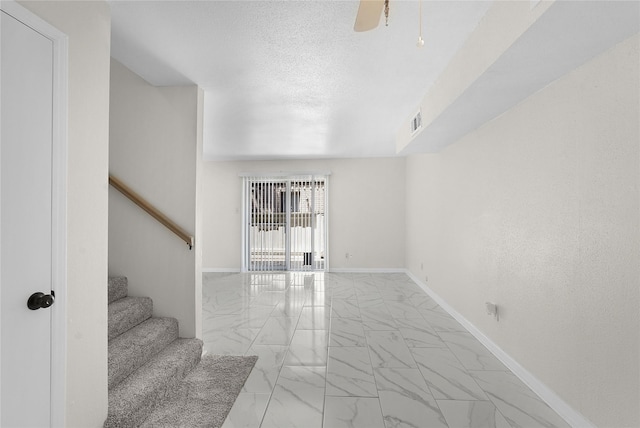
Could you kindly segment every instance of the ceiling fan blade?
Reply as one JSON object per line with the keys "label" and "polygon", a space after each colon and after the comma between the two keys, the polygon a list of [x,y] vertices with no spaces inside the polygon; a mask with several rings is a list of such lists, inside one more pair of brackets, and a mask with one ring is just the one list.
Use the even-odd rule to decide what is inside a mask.
{"label": "ceiling fan blade", "polygon": [[360,0],[358,11],[355,22],[354,29],[357,32],[362,32],[372,30],[378,26],[384,5],[384,0]]}

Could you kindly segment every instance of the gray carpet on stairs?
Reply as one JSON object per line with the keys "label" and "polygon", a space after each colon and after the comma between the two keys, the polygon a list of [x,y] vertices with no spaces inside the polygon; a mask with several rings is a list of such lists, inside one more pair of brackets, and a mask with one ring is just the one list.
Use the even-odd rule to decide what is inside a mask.
{"label": "gray carpet on stairs", "polygon": [[111,340],[108,345],[108,387],[110,388],[120,382],[148,361],[155,355],[178,338],[178,321],[173,318],[151,318]]}
{"label": "gray carpet on stairs", "polygon": [[122,298],[126,297],[128,294],[128,281],[126,277],[108,277],[108,303],[111,303]]}
{"label": "gray carpet on stairs", "polygon": [[142,427],[157,427],[170,428],[179,427],[205,427],[210,428],[221,427],[254,365],[258,357],[205,355],[195,369],[189,373],[174,392],[166,398],[142,425]]}
{"label": "gray carpet on stairs", "polygon": [[124,297],[108,305],[108,341],[116,337],[148,319],[152,317],[153,304],[152,299],[145,297]]}
{"label": "gray carpet on stairs", "polygon": [[202,358],[202,340],[178,338],[178,321],[173,318],[153,318],[153,300],[147,297],[128,297],[128,281],[126,277],[110,277],[108,281],[108,371],[109,405],[108,416],[104,424],[105,428],[169,427],[174,428],[221,427],[258,357],[208,356]]}
{"label": "gray carpet on stairs", "polygon": [[202,348],[202,342],[198,339],[177,339],[171,344],[138,370],[133,373],[116,386],[109,390],[109,414],[103,428],[130,428],[139,426],[157,407],[162,400],[173,393],[179,386],[184,377],[197,366],[201,358]]}

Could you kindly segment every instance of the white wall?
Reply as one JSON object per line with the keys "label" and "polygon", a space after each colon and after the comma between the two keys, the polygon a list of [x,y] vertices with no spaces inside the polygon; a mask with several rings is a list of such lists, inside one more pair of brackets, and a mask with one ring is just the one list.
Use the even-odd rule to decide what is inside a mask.
{"label": "white wall", "polygon": [[[203,176],[203,269],[241,269],[241,240],[242,180],[239,174],[243,172],[265,173],[270,172],[330,171],[329,186],[329,269],[395,269],[404,267],[404,181],[404,158],[372,158],[368,159],[351,159],[230,162],[205,162]],[[349,259],[345,259],[346,252],[354,256]]]}
{"label": "white wall", "polygon": [[[406,265],[415,276],[428,280],[427,285],[517,361],[574,408],[600,427],[640,426],[639,404],[639,307],[640,270],[639,187],[639,38],[635,36],[562,78],[438,154],[410,156],[407,160]],[[499,323],[485,314],[484,302],[497,302],[501,311]]]}
{"label": "white wall", "polygon": [[[523,33],[551,7],[556,0],[546,0],[538,2],[533,9],[531,1],[494,1],[478,25],[422,99],[420,109],[422,116],[422,130],[426,129],[434,121],[453,103],[481,76],[488,70]],[[406,124],[398,129],[396,144],[397,153],[403,150],[421,131],[415,134],[411,134],[409,125],[414,115],[413,111],[411,117],[407,118]]]}
{"label": "white wall", "polygon": [[69,36],[68,157],[67,234],[67,345],[65,415],[67,427],[101,427],[107,415],[107,221],[108,203],[107,182],[108,172],[110,13],[108,5],[102,1],[72,2],[37,2],[29,1],[20,3]]}
{"label": "white wall", "polygon": [[[198,156],[198,110],[200,93],[196,86],[174,87],[154,87],[113,59],[111,65],[110,154],[110,173],[120,179],[192,235],[196,237],[196,179]],[[198,329],[196,308],[200,308],[201,295],[199,287],[201,275],[196,274],[196,250],[190,250],[184,242],[113,188],[109,191],[109,275],[125,275],[129,280],[129,294],[135,296],[150,296],[154,302],[154,315],[175,317],[179,321],[181,337],[194,337]]]}

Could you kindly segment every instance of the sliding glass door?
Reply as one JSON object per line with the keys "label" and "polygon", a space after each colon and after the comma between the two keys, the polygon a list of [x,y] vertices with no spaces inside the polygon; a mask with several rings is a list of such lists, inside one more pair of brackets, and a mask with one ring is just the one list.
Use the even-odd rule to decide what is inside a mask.
{"label": "sliding glass door", "polygon": [[254,271],[303,270],[325,270],[327,265],[326,225],[327,175],[297,175],[295,176],[244,176],[244,195],[243,262],[244,270]]}

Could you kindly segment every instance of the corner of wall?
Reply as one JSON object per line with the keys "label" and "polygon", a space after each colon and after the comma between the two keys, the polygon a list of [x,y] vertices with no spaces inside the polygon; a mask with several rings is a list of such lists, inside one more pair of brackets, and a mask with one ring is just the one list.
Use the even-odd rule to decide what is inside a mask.
{"label": "corner of wall", "polygon": [[202,192],[203,170],[203,125],[204,103],[204,92],[201,88],[197,88],[197,123],[196,128],[197,136],[196,159],[196,184],[195,207],[195,237],[196,241],[195,252],[195,300],[194,304],[196,309],[195,330],[195,338],[202,338],[202,306],[202,283],[203,263],[202,259],[203,255],[203,231]]}

